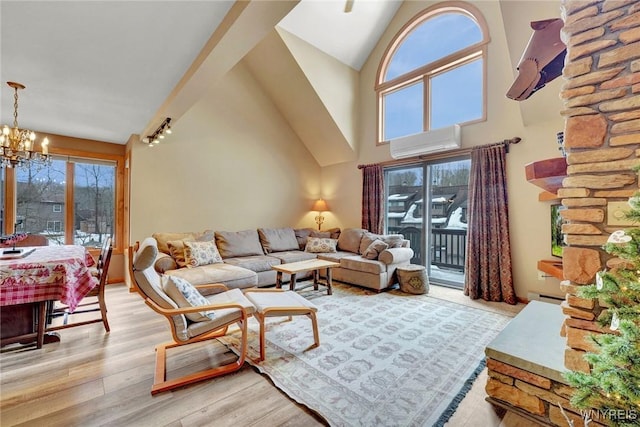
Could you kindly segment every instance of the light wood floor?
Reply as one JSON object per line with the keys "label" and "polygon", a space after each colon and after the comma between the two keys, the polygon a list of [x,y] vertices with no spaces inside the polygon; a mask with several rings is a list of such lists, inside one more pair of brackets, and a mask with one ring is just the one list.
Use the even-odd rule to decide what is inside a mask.
{"label": "light wood floor", "polygon": [[[39,350],[32,346],[8,346],[3,348],[0,355],[0,425],[6,427],[19,425],[30,426],[211,426],[304,426],[325,425],[324,421],[279,391],[271,382],[248,365],[236,373],[155,396],[150,395],[155,355],[154,345],[169,340],[170,335],[165,320],[151,311],[136,293],[130,293],[124,285],[108,285],[107,300],[111,333],[105,334],[102,324],[98,323],[59,331],[61,342],[46,345]],[[530,422],[511,414],[501,418],[485,400],[486,371],[479,377],[447,426],[510,427],[532,426]],[[169,359],[169,368],[179,373],[202,368],[205,364],[223,361],[236,356],[219,343],[207,343],[180,350],[180,355]],[[493,310],[506,310],[514,313],[523,307],[509,307],[502,304],[487,304],[468,301],[459,291],[432,286],[431,295]]]}

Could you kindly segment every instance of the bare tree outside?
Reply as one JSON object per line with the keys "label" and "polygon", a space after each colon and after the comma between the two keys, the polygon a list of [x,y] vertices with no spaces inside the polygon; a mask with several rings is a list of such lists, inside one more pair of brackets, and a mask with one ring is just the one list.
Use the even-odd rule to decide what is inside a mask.
{"label": "bare tree outside", "polygon": [[55,159],[49,167],[44,167],[34,164],[18,167],[16,171],[17,183],[16,230],[34,234],[47,234],[53,244],[64,244],[64,203],[65,161]]}
{"label": "bare tree outside", "polygon": [[115,167],[100,164],[76,163],[75,168],[74,194],[75,202],[75,222],[74,226],[76,243],[85,245],[100,246],[107,235],[111,235],[114,221],[114,195]]}
{"label": "bare tree outside", "polygon": [[[52,245],[75,244],[92,247],[100,247],[106,235],[112,235],[115,217],[115,165],[78,160],[74,161],[73,178],[71,174],[67,175],[67,166],[71,160],[54,159],[48,167],[28,166],[16,168],[17,190],[17,206],[16,229],[21,232],[46,235]],[[73,203],[67,207],[65,192],[73,184]],[[65,229],[69,226],[73,228],[73,241],[67,242],[65,236]],[[65,220],[70,213],[73,218],[73,224],[66,224]]]}

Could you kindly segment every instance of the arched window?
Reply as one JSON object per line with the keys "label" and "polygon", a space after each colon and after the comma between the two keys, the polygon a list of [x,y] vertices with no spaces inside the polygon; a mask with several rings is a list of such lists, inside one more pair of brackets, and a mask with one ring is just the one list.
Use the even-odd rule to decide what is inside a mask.
{"label": "arched window", "polygon": [[486,116],[485,107],[485,90],[486,50],[489,40],[487,25],[481,13],[473,6],[460,2],[448,2],[435,5],[421,12],[405,25],[388,46],[378,70],[376,89],[378,100],[378,142],[383,143],[392,139],[452,125],[484,120]]}

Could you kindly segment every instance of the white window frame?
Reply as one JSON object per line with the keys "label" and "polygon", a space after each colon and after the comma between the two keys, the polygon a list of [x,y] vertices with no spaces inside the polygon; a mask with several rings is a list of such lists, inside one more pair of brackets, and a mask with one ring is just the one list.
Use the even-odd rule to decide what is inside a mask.
{"label": "white window frame", "polygon": [[[385,132],[384,125],[384,96],[414,83],[419,80],[423,81],[424,94],[423,99],[423,131],[430,130],[430,112],[431,96],[429,92],[430,82],[432,78],[477,60],[482,60],[482,86],[482,112],[481,117],[460,124],[467,124],[486,121],[487,99],[486,79],[487,71],[487,49],[490,38],[487,24],[481,12],[475,6],[461,2],[444,2],[432,6],[422,11],[409,21],[396,35],[388,46],[379,65],[375,89],[377,96],[377,146],[390,142],[384,139]],[[483,36],[481,41],[389,80],[385,80],[389,65],[397,49],[412,31],[430,19],[445,13],[456,13],[463,14],[475,21],[481,31]]]}

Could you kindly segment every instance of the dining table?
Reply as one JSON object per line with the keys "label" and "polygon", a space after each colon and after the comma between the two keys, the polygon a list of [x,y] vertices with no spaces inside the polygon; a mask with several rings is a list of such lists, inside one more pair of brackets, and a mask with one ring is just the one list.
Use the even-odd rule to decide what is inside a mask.
{"label": "dining table", "polygon": [[95,264],[95,260],[84,246],[76,245],[53,245],[51,246],[25,247],[16,254],[10,251],[6,254],[0,248],[0,315],[2,322],[0,330],[0,347],[15,342],[26,343],[36,341],[37,348],[41,348],[45,341],[46,317],[46,305],[58,301],[67,305],[72,313],[85,295],[99,283],[91,273],[90,267]]}

